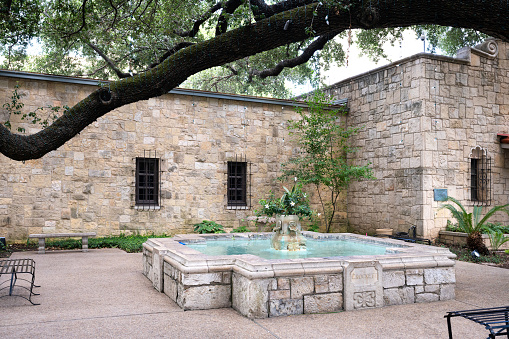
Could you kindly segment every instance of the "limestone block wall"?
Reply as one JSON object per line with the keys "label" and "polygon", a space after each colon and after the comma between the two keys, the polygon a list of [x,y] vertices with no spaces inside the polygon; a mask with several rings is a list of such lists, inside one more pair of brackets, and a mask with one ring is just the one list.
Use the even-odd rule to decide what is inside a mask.
{"label": "limestone block wall", "polygon": [[348,125],[362,127],[360,132],[354,139],[352,143],[360,149],[351,160],[355,163],[362,164],[371,163],[376,180],[357,182],[352,183],[349,188],[347,198],[348,217],[350,225],[362,232],[373,232],[377,228],[392,228],[396,231],[407,231],[410,225],[414,225],[423,219],[422,210],[424,194],[422,175],[425,164],[421,154],[427,140],[423,138],[422,129],[426,122],[424,113],[426,104],[419,89],[420,79],[424,74],[424,66],[422,58],[415,58],[377,70],[335,85],[328,89],[329,94],[336,98],[348,98],[349,104]]}
{"label": "limestone block wall", "polygon": [[[0,234],[10,240],[25,240],[30,233],[94,231],[100,236],[130,232],[175,234],[192,230],[192,225],[203,220],[213,220],[229,228],[238,226],[242,219],[254,214],[253,209],[259,208],[258,200],[267,195],[269,191],[282,192],[282,186],[273,180],[280,174],[280,164],[299,151],[288,137],[287,120],[296,117],[292,102],[286,101],[222,95],[192,91],[181,91],[119,108],[102,117],[60,148],[37,160],[17,162],[0,155]],[[76,79],[49,77],[45,80],[6,76],[0,78],[0,102],[8,102],[15,85],[19,83],[26,112],[45,105],[72,106],[97,88],[93,81],[78,84]],[[161,206],[157,209],[140,209],[135,206],[135,169],[136,157],[155,157],[160,158]],[[250,162],[248,179],[249,209],[227,209],[226,194],[227,161],[237,158]],[[21,121],[15,115],[11,119],[14,129],[21,125],[30,133],[37,131],[38,127]],[[5,122],[6,112],[1,110]]]}
{"label": "limestone block wall", "polygon": [[[427,54],[419,54],[331,86],[327,92],[335,98],[349,98],[348,123],[353,126],[363,126],[362,132],[354,139],[354,144],[359,147],[359,152],[351,161],[363,163],[371,161],[377,180],[354,183],[349,187],[347,208],[350,225],[363,232],[373,231],[377,228],[393,228],[395,232],[408,230],[410,225],[416,225],[418,234],[427,238],[436,238],[440,229],[444,229],[449,213],[439,209],[441,202],[434,201],[434,189],[447,189],[448,195],[457,198],[466,206],[472,207],[473,203],[470,199],[470,155],[473,148],[479,146],[486,150],[492,161],[491,185],[492,197],[491,206],[508,203],[508,153],[501,149],[496,134],[507,131],[509,120],[509,99],[507,94],[509,87],[509,51],[507,43],[496,41],[498,51],[487,53],[478,49],[468,48],[461,53],[461,58],[450,58]],[[509,218],[501,214],[492,220],[508,223]]]}

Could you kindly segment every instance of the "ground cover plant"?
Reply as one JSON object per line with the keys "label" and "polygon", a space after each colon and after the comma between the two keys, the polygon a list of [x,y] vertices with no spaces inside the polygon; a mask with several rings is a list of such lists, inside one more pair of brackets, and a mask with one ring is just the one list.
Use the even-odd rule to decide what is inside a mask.
{"label": "ground cover plant", "polygon": [[200,234],[219,233],[225,233],[223,225],[217,223],[213,221],[204,220],[200,223],[194,224],[194,231]]}
{"label": "ground cover plant", "polygon": [[[459,246],[455,245],[450,245],[446,247],[448,247],[452,253],[457,254],[457,260],[474,263],[483,264],[509,269],[509,251],[502,251],[492,252],[486,255],[481,255],[479,258],[472,256],[472,251],[466,247]],[[441,246],[446,246],[445,244]]]}
{"label": "ground cover plant", "polygon": [[[142,252],[142,244],[150,238],[170,237],[167,235],[141,235],[137,234],[133,235],[128,235],[122,234],[118,236],[113,236],[93,238],[89,238],[88,249],[109,248],[119,248],[129,253]],[[81,239],[53,239],[46,241],[46,250],[61,250],[82,249],[82,243]],[[38,247],[37,242],[32,241],[28,241],[23,244],[8,244],[6,248],[0,250],[0,257],[9,257],[12,252],[23,251],[35,251]]]}

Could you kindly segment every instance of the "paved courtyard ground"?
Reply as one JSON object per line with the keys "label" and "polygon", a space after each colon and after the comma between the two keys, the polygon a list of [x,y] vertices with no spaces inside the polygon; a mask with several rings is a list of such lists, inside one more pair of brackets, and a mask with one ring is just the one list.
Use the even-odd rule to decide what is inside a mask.
{"label": "paved courtyard ground", "polygon": [[[250,320],[239,315],[232,309],[224,309],[201,311],[183,311],[167,297],[153,289],[150,282],[142,274],[142,257],[140,253],[129,254],[117,249],[101,249],[83,253],[79,251],[60,251],[39,255],[34,252],[16,252],[10,258],[33,258],[36,262],[36,283],[42,286],[36,290],[42,295],[32,297],[42,305],[32,307],[25,299],[9,297],[0,298],[0,338],[235,338],[447,338],[447,326],[444,317],[446,311],[509,305],[509,270],[461,262],[457,262],[456,275],[457,279],[456,300],[442,302],[396,306],[359,311]],[[454,318],[452,322],[455,339],[486,338],[488,333],[483,327],[467,320]]]}

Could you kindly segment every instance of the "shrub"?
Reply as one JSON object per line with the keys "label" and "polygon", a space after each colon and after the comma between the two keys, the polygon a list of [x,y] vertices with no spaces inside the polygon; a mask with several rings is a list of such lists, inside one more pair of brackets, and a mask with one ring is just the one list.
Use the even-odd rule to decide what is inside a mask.
{"label": "shrub", "polygon": [[225,233],[223,226],[213,221],[204,220],[200,223],[194,224],[194,231],[200,234],[219,233]]}
{"label": "shrub", "polygon": [[231,233],[241,233],[250,232],[250,230],[244,225],[242,226],[241,226],[237,228],[232,229]]}
{"label": "shrub", "polygon": [[488,233],[491,245],[494,251],[496,251],[505,243],[509,241],[509,237],[507,237],[500,231],[493,231],[493,230]]}
{"label": "shrub", "polygon": [[473,206],[473,213],[467,213],[466,209],[459,201],[452,197],[448,197],[448,201],[454,202],[454,205],[449,203],[441,206],[441,208],[444,208],[450,211],[452,215],[456,220],[458,229],[468,234],[467,239],[467,245],[470,250],[476,250],[481,254],[485,255],[490,253],[485,245],[481,235],[482,228],[487,224],[487,221],[495,212],[502,211],[509,214],[508,208],[509,204],[494,207],[487,212],[485,216],[481,218],[482,210],[482,206]]}

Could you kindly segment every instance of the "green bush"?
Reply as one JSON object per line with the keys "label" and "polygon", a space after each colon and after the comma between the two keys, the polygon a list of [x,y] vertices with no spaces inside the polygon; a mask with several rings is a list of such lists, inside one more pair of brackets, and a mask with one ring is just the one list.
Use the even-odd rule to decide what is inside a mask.
{"label": "green bush", "polygon": [[250,230],[244,225],[242,226],[241,226],[237,228],[233,228],[231,232],[232,233],[241,233],[250,232]]}
{"label": "green bush", "polygon": [[213,221],[204,220],[200,223],[194,224],[194,231],[200,234],[219,233],[225,233],[223,226]]}
{"label": "green bush", "polygon": [[493,249],[493,250],[498,251],[499,248],[505,243],[509,241],[509,237],[507,237],[500,231],[493,231],[493,230],[488,234],[489,236],[490,242]]}
{"label": "green bush", "polygon": [[[152,238],[169,237],[166,235],[128,235],[122,234],[117,236],[89,238],[88,246],[90,249],[105,248],[119,248],[129,253],[142,252],[142,244],[147,241],[148,238]],[[82,249],[82,243],[81,239],[64,239],[60,240],[50,240],[46,242],[46,248],[69,249]]]}

